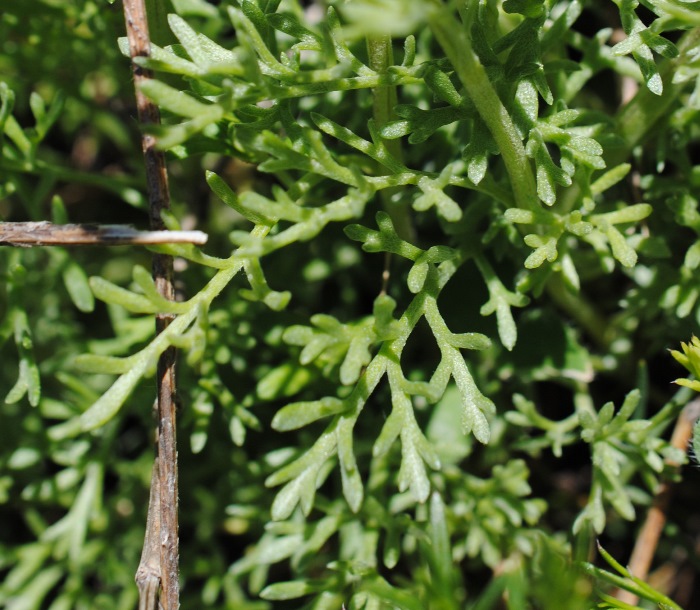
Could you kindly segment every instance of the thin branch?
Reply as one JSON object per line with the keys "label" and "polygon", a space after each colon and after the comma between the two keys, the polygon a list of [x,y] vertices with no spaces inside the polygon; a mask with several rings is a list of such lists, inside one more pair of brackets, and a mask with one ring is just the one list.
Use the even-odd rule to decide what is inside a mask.
{"label": "thin branch", "polygon": [[[655,496],[644,523],[638,535],[628,566],[629,571],[636,577],[642,580],[646,580],[665,523],[673,489],[671,481],[664,481],[660,486]],[[692,401],[685,407],[679,416],[672,435],[671,445],[683,451],[687,451],[695,422],[700,416],[700,398]],[[618,590],[616,598],[631,605],[635,605],[638,601],[638,597],[632,592],[624,590]],[[676,468],[681,465],[675,462],[667,461],[668,465]]]}
{"label": "thin branch", "polygon": [[6,245],[27,247],[38,246],[72,246],[95,245],[109,246],[126,245],[153,245],[175,243],[189,243],[203,246],[209,237],[201,231],[140,231],[132,227],[123,225],[77,224],[67,224],[59,225],[46,221],[39,222],[0,222],[0,245]]}
{"label": "thin branch", "polygon": [[147,522],[144,544],[140,561],[135,578],[139,592],[139,605],[138,610],[158,610],[158,594],[161,580],[160,557],[160,512],[156,510],[150,510],[150,507],[158,507],[160,503],[159,462],[157,456],[153,465]]}
{"label": "thin branch", "polygon": [[[382,189],[380,195],[383,208],[389,214],[398,236],[410,243],[415,242],[415,232],[412,222],[410,207],[407,202],[393,201],[393,195],[399,190],[396,188]],[[396,117],[394,110],[398,102],[397,97],[396,86],[386,86],[373,88],[373,117],[378,131]],[[367,41],[369,64],[370,68],[377,73],[385,74],[394,62],[393,57],[392,40],[390,36],[368,36]],[[387,294],[391,271],[392,253],[386,252],[384,258],[384,268],[382,274],[381,295]],[[389,153],[399,162],[403,163],[403,155],[400,140],[384,140],[383,143]]]}
{"label": "thin branch", "polygon": [[[175,372],[176,352],[171,346],[160,357],[157,365],[158,437],[158,463],[160,506],[149,506],[149,512],[159,509],[160,523],[160,562],[161,592],[159,601],[164,610],[177,610],[179,606],[179,559],[177,449],[176,445]],[[169,207],[170,198],[164,154],[156,149],[154,136],[145,132],[141,135],[147,177],[151,229],[155,231],[164,230],[161,213]],[[150,56],[150,40],[144,0],[124,0],[124,11],[131,58]],[[158,108],[141,92],[140,84],[151,77],[150,72],[140,67],[132,61],[139,121],[144,125],[158,124],[160,120]],[[172,257],[156,253],[153,258],[153,278],[160,294],[170,300],[174,299]],[[156,332],[162,332],[173,319],[168,315],[157,315],[156,320]]]}
{"label": "thin branch", "polygon": [[473,47],[469,28],[455,20],[450,3],[444,6],[440,3],[440,8],[429,13],[427,23],[454,68],[455,72],[475,106],[481,118],[486,124],[498,147],[510,179],[516,205],[522,209],[535,210],[539,209],[535,178],[521,138],[510,115],[506,109]]}

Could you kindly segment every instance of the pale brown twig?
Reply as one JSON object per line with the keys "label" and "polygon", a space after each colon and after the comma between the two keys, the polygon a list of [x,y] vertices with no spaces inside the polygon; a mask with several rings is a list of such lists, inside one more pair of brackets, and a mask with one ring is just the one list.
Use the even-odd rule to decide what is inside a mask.
{"label": "pale brown twig", "polygon": [[174,243],[189,243],[202,246],[207,240],[207,235],[200,231],[140,231],[127,225],[69,224],[58,225],[47,221],[38,222],[0,222],[0,245],[6,245],[26,247],[41,246],[73,246],[96,245],[106,246],[129,245],[154,245]]}
{"label": "pale brown twig", "polygon": [[146,531],[140,562],[136,572],[135,579],[139,593],[139,605],[138,610],[155,610],[159,607],[158,600],[161,579],[160,556],[160,511],[151,507],[160,507],[159,462],[156,456],[153,466]]}
{"label": "pale brown twig", "polygon": [[[644,523],[638,535],[628,566],[630,573],[641,580],[646,580],[665,522],[672,492],[672,482],[664,481],[660,486],[655,496]],[[677,421],[672,435],[671,444],[676,448],[687,451],[693,429],[693,425],[700,415],[700,399],[695,399],[684,408]],[[638,596],[626,590],[618,590],[616,594],[617,599],[634,606],[638,601]],[[668,466],[679,467],[679,463],[667,461]]]}
{"label": "pale brown twig", "polygon": [[[170,347],[160,356],[157,367],[158,400],[158,477],[153,479],[159,483],[160,507],[149,506],[149,511],[159,510],[160,540],[160,568],[161,590],[159,601],[164,610],[177,610],[179,605],[178,490],[177,467],[175,392],[175,366],[176,356],[174,348]],[[142,141],[148,188],[151,230],[159,231],[165,228],[161,217],[162,211],[168,209],[170,200],[164,154],[155,147],[155,137],[143,132]],[[143,0],[124,0],[124,11],[131,58],[150,56],[150,41],[146,11]],[[141,92],[139,85],[151,77],[150,72],[142,68],[132,61],[139,121],[144,125],[158,124],[160,120],[158,108]],[[156,253],[153,259],[153,278],[160,294],[170,300],[174,299],[172,257]],[[159,314],[156,318],[156,332],[162,332],[173,318]]]}

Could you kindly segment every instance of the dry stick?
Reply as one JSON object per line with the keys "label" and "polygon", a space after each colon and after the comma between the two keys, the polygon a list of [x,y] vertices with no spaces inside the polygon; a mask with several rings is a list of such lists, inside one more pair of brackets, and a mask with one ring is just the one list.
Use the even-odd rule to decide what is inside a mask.
{"label": "dry stick", "polygon": [[[175,393],[175,349],[171,346],[160,356],[157,367],[158,402],[158,432],[157,459],[158,477],[153,476],[153,482],[159,484],[160,506],[149,505],[149,523],[159,522],[161,591],[159,600],[164,610],[177,610],[179,605],[178,497]],[[157,231],[165,229],[160,213],[169,208],[169,193],[164,154],[155,148],[155,137],[144,132],[142,141],[148,187],[151,230]],[[124,0],[124,11],[131,58],[150,56],[150,41],[144,0]],[[140,67],[132,60],[139,120],[144,126],[158,124],[160,120],[158,109],[141,91],[139,84],[152,77],[150,72]],[[156,253],[153,258],[153,277],[159,294],[173,301],[174,293],[172,280],[173,268],[172,257]],[[156,333],[162,332],[172,320],[171,316],[158,314],[156,318]],[[147,538],[154,532],[147,531],[145,549],[147,553],[154,547]],[[158,519],[153,515],[152,511],[158,511]]]}
{"label": "dry stick", "polygon": [[96,245],[106,246],[129,245],[153,245],[177,243],[186,243],[201,245],[207,242],[207,235],[200,231],[140,231],[127,225],[73,224],[58,225],[47,221],[38,222],[0,222],[0,245],[6,245],[26,247],[39,246],[73,246]]}
{"label": "dry stick", "polygon": [[[646,580],[662,531],[666,521],[666,516],[672,493],[672,485],[670,481],[664,481],[659,487],[636,541],[628,566],[629,571],[636,577],[642,580]],[[700,415],[700,399],[695,399],[684,408],[677,421],[671,439],[671,445],[683,451],[687,451],[694,424]],[[627,590],[618,590],[616,596],[619,600],[634,606],[638,601],[639,597]],[[677,462],[667,461],[668,466],[676,467],[681,466]]]}
{"label": "dry stick", "polygon": [[161,578],[160,559],[160,511],[155,509],[160,506],[159,463],[158,457],[156,457],[153,466],[146,531],[141,557],[135,578],[139,592],[139,603],[138,610],[158,610],[158,596]]}

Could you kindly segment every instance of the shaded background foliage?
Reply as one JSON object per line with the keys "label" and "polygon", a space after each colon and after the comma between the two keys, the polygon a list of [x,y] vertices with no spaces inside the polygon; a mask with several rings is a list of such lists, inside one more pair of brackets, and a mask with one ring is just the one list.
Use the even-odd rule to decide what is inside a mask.
{"label": "shaded background foliage", "polygon": [[[621,266],[602,239],[585,244],[575,232],[559,241],[559,260],[522,266],[543,241],[523,242],[511,195],[490,197],[510,188],[497,149],[472,106],[449,97],[463,89],[444,58],[400,88],[398,118],[382,134],[402,141],[403,164],[438,181],[441,168],[463,157],[462,179],[481,183],[482,190],[442,184],[437,188],[464,211],[460,220],[450,217],[451,203],[441,197],[416,205],[416,188],[396,188],[392,197],[413,206],[414,237],[401,242],[377,213],[377,200],[351,219],[266,255],[261,261],[270,287],[293,294],[286,309],[240,296],[252,287],[241,273],[218,296],[209,312],[203,356],[179,372],[183,607],[242,608],[381,608],[492,608],[507,589],[511,608],[592,608],[591,584],[571,567],[571,559],[588,560],[595,531],[616,558],[626,558],[668,449],[660,439],[689,394],[669,386],[679,371],[665,351],[697,330],[698,212],[693,190],[697,177],[697,109],[692,58],[665,75],[665,87],[683,87],[660,122],[638,136],[643,146],[626,146],[616,128],[621,81],[657,87],[655,57],[674,54],[657,33],[676,43],[695,22],[682,12],[672,20],[659,2],[637,10],[646,26],[663,17],[656,34],[614,56],[603,28],[630,29],[632,4],[509,2],[484,4],[484,22],[504,21],[504,34],[522,21],[540,29],[540,10],[553,18],[581,12],[566,35],[555,28],[547,58],[523,36],[506,66],[492,52],[510,48],[495,35],[474,42],[503,99],[536,100],[537,109],[508,107],[528,135],[540,200],[568,214],[581,202],[567,201],[567,193],[586,193],[603,171],[628,161],[633,171],[608,187],[595,213],[610,213],[644,201],[655,210],[648,218],[624,218],[622,240],[640,256],[636,266]],[[94,433],[56,438],[48,430],[86,411],[110,386],[114,377],[84,374],[73,363],[80,353],[127,356],[151,342],[152,319],[94,299],[86,277],[96,276],[129,287],[135,265],[149,266],[149,253],[142,250],[2,249],[0,393],[4,398],[0,431],[0,606],[10,608],[134,608],[133,579],[143,534],[151,459],[153,383],[141,382],[114,419]],[[115,43],[124,30],[120,6],[86,0],[6,1],[0,21],[0,69],[5,103],[27,135],[26,149],[4,132],[0,213],[2,219],[146,223],[141,160],[129,67]],[[452,384],[435,401],[414,393],[411,409],[441,463],[426,475],[436,496],[396,489],[405,457],[396,445],[378,457],[372,446],[392,412],[392,384],[382,381],[353,429],[354,451],[366,490],[357,512],[350,511],[337,470],[328,462],[308,517],[289,503],[274,522],[270,512],[278,492],[264,481],[313,446],[325,428],[317,422],[292,432],[275,432],[273,417],[291,402],[312,404],[325,396],[345,398],[356,377],[342,369],[348,341],[369,337],[372,357],[414,298],[420,263],[405,241],[422,248],[450,245],[463,259],[436,301],[452,333],[483,333],[494,341],[488,350],[464,353],[476,385],[497,407],[489,417],[490,443],[483,446],[461,430],[463,398]],[[236,122],[252,125],[247,131],[227,124],[182,137],[182,117],[165,103],[172,153],[169,163],[176,218],[209,233],[208,255],[229,256],[232,231],[250,230],[243,214],[259,213],[245,191],[276,199],[273,184],[290,191],[305,173],[284,162],[293,145],[260,143],[263,130],[302,140],[272,109],[237,107]],[[341,95],[305,96],[283,108],[319,134],[339,164],[381,177],[377,164],[323,117],[368,140],[373,95],[369,87]],[[685,468],[658,560],[676,572],[674,595],[689,609],[699,602],[692,590],[698,532],[696,471]],[[167,8],[221,47],[257,50],[240,33],[243,16],[255,15],[250,3],[179,0]],[[432,328],[422,319],[400,354],[400,369],[411,382],[428,382],[441,358]],[[294,23],[313,29],[324,8],[288,1],[278,11],[288,17],[265,42],[278,55],[302,35]],[[165,84],[226,105],[217,72],[184,79],[169,73],[166,56],[158,76]],[[183,299],[194,297],[215,270],[182,258],[177,283]],[[342,180],[326,179],[303,196],[314,211],[349,192]],[[416,29],[417,63],[445,57],[433,28]],[[228,208],[214,195],[203,170],[213,171],[242,196]],[[306,345],[325,334],[344,337],[340,347],[300,363]],[[378,302],[385,248],[394,252],[388,295],[397,303]],[[547,90],[582,115],[547,123],[563,106],[547,108]],[[379,10],[411,20],[416,3],[379,2]],[[164,21],[154,20],[155,40],[164,45],[178,43]],[[253,84],[251,107],[266,85],[241,53]],[[344,3],[331,3],[349,23],[373,22],[370,14],[343,13]],[[369,63],[364,39],[349,44],[360,64]],[[572,289],[566,256],[575,261],[581,292]],[[369,363],[361,357],[352,363],[358,377]],[[444,259],[422,262],[430,275]],[[274,3],[257,2],[260,12],[274,13]],[[175,47],[174,57],[192,56],[192,50]],[[394,52],[400,62],[405,51],[397,37]],[[510,333],[509,314],[517,325],[517,344]],[[557,224],[548,216],[541,235]],[[283,216],[282,230],[296,222]],[[651,93],[641,106],[657,103]]]}

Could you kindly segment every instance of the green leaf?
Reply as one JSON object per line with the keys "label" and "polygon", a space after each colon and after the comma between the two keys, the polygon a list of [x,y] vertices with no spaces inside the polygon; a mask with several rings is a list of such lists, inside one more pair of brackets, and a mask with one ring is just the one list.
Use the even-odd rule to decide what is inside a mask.
{"label": "green leaf", "polygon": [[318,585],[313,585],[307,581],[301,580],[270,584],[260,592],[260,598],[273,601],[279,600],[296,599],[314,592],[318,591]]}
{"label": "green leaf", "polygon": [[613,255],[624,267],[634,267],[637,261],[637,254],[632,247],[628,245],[627,241],[623,235],[612,225],[607,228],[605,232],[611,247]]}
{"label": "green leaf", "polygon": [[13,107],[14,107],[15,95],[5,82],[0,82],[0,140],[1,142],[1,137],[4,133],[6,123],[12,115]]}
{"label": "green leaf", "polygon": [[480,333],[462,333],[458,334],[453,334],[450,338],[451,345],[459,349],[477,350],[478,351],[490,348],[492,344],[490,339],[486,336]]}
{"label": "green leaf", "polygon": [[309,424],[322,418],[327,417],[341,413],[348,409],[348,405],[343,401],[333,397],[327,397],[316,401],[293,403],[283,408],[275,414],[270,426],[279,431],[287,431],[297,429]]}
{"label": "green leaf", "polygon": [[347,352],[340,369],[340,380],[343,385],[349,385],[354,384],[358,380],[363,369],[371,360],[372,356],[369,350],[369,346],[374,337],[365,335],[366,336],[356,336],[350,342]]}
{"label": "green leaf", "polygon": [[625,178],[628,174],[631,168],[631,165],[627,163],[623,163],[607,171],[594,182],[591,185],[591,190],[592,194],[597,195],[602,193],[610,188]]}
{"label": "green leaf", "polygon": [[257,394],[264,400],[273,400],[282,397],[289,397],[298,393],[310,383],[314,376],[310,370],[293,364],[286,363],[273,369],[264,376],[259,382],[257,386]]}
{"label": "green leaf", "polygon": [[482,306],[480,312],[483,317],[496,312],[499,336],[504,346],[511,352],[517,341],[517,328],[511,310],[511,306],[522,307],[528,304],[529,300],[525,295],[508,291],[495,274],[492,268],[483,257],[476,257],[476,263],[486,282],[490,296],[489,301]]}
{"label": "green leaf", "polygon": [[413,294],[416,294],[422,290],[429,271],[429,265],[425,262],[418,262],[418,259],[409,272],[407,282],[409,289]]}
{"label": "green leaf", "polygon": [[205,173],[207,183],[214,193],[227,205],[247,219],[255,224],[260,224],[269,226],[273,226],[276,221],[276,219],[254,212],[242,205],[239,199],[231,188],[218,175],[211,171]]}
{"label": "green leaf", "polygon": [[525,244],[535,249],[527,258],[524,264],[527,269],[534,269],[543,264],[545,260],[552,262],[556,260],[558,256],[557,245],[557,241],[555,237],[551,236],[542,236],[534,234],[530,234],[524,237]]}
{"label": "green leaf", "polygon": [[490,427],[486,415],[493,415],[495,407],[492,401],[481,394],[473,380],[463,359],[459,356],[453,363],[453,375],[463,401],[463,416],[462,427],[465,434],[473,433],[476,439],[483,444],[488,444],[490,437]]}
{"label": "green leaf", "polygon": [[637,222],[646,218],[652,213],[653,209],[649,204],[641,203],[627,206],[613,212],[598,215],[594,215],[590,217],[591,222],[603,226],[605,222],[613,225],[618,224]]}
{"label": "green leaf", "polygon": [[[700,340],[694,335],[689,343],[681,343],[683,353],[676,350],[671,350],[671,356],[689,371],[696,379],[700,379]],[[700,381],[693,381],[681,379],[677,379],[674,383],[687,386],[700,392]]]}
{"label": "green leaf", "polygon": [[402,455],[401,466],[399,472],[399,491],[403,492],[410,489],[411,494],[416,501],[423,504],[428,498],[430,491],[430,484],[424,462],[412,439],[411,434],[402,434]]}
{"label": "green leaf", "polygon": [[461,395],[455,385],[451,385],[446,390],[439,402],[433,407],[430,421],[426,433],[427,438],[434,446],[441,460],[449,464],[458,463],[472,451],[473,439],[463,433],[461,424],[463,413]]}
{"label": "green leaf", "polygon": [[279,521],[288,518],[292,513],[298,504],[300,505],[303,513],[308,514],[312,507],[316,489],[316,480],[320,464],[317,464],[306,469],[298,476],[284,486],[276,496],[271,508],[271,513],[272,519]]}
{"label": "green leaf", "polygon": [[640,35],[637,33],[626,38],[612,47],[612,54],[621,56],[629,54],[638,49],[643,44]]}
{"label": "green leaf", "polygon": [[378,340],[385,341],[396,338],[400,332],[398,323],[394,318],[393,313],[397,305],[395,300],[386,294],[382,294],[375,299],[373,309],[373,314],[375,322],[374,325],[375,334]]}
{"label": "green leaf", "polygon": [[432,6],[419,2],[399,0],[375,0],[371,2],[361,2],[349,3],[343,6],[343,14],[357,31],[365,35],[380,35],[403,36],[411,33],[425,23],[426,15],[432,10]]}
{"label": "green leaf", "polygon": [[337,428],[337,451],[340,467],[343,492],[346,501],[352,512],[356,513],[360,510],[364,496],[364,489],[361,477],[354,453],[353,440],[353,420],[340,417]]}
{"label": "green leaf", "polygon": [[418,186],[424,193],[416,198],[413,203],[414,209],[418,211],[425,211],[435,206],[439,215],[449,222],[456,222],[460,220],[462,216],[462,211],[458,204],[450,197],[444,193],[444,188],[447,183],[447,179],[450,169],[445,169],[441,174],[439,178],[435,180],[425,177],[420,178],[418,182]]}
{"label": "green leaf", "polygon": [[180,130],[172,129],[163,133],[171,135],[161,137],[160,145],[165,149],[179,144],[192,135],[201,131],[208,125],[214,123],[222,118],[224,111],[222,107],[216,104],[206,104],[183,92],[153,79],[144,81],[140,85],[140,90],[163,109],[176,115],[191,119],[188,123],[182,124]]}
{"label": "green leaf", "polygon": [[360,225],[354,224],[349,225],[344,228],[344,232],[350,239],[363,242],[362,249],[368,252],[391,252],[415,261],[420,255],[422,251],[418,248],[410,244],[399,238],[394,229],[389,216],[384,212],[378,212],[376,216],[376,221],[380,228],[379,232],[367,228]]}
{"label": "green leaf", "polygon": [[544,12],[544,3],[540,0],[506,0],[503,4],[503,8],[506,13],[514,13],[521,14],[529,18],[534,19],[538,18]]}
{"label": "green leaf", "polygon": [[30,405],[37,406],[41,397],[41,385],[39,369],[36,363],[33,351],[33,341],[26,313],[15,309],[9,313],[8,317],[12,324],[15,342],[19,355],[19,372],[16,382],[6,395],[5,402],[11,404],[18,402],[27,394]]}
{"label": "green leaf", "polygon": [[120,287],[100,277],[94,276],[89,279],[90,287],[94,295],[99,299],[107,303],[119,305],[130,311],[137,313],[157,313],[160,309],[146,297],[135,293]]}
{"label": "green leaf", "polygon": [[425,73],[424,78],[426,83],[435,94],[441,99],[451,105],[459,107],[463,103],[463,99],[454,86],[447,74],[434,66],[429,66]]}
{"label": "green leaf", "polygon": [[533,211],[516,208],[509,208],[504,213],[504,217],[508,222],[516,224],[534,224],[536,221],[536,216]]}
{"label": "green leaf", "polygon": [[373,446],[372,452],[375,457],[380,457],[385,455],[399,436],[402,428],[402,422],[398,410],[393,410],[386,420]]}
{"label": "green leaf", "polygon": [[322,50],[323,44],[321,37],[305,27],[293,16],[288,14],[274,13],[266,16],[267,21],[271,27],[292,37],[301,42],[294,46],[306,50],[314,50],[318,51]]}
{"label": "green leaf", "polygon": [[671,59],[679,56],[679,50],[673,43],[648,29],[643,29],[639,34],[642,41],[655,52],[667,58]]}
{"label": "green leaf", "polygon": [[181,18],[175,14],[169,14],[167,18],[171,30],[177,37],[189,56],[197,66],[209,72],[219,72],[226,68],[228,73],[235,72],[238,62],[235,53],[216,44],[210,39],[194,30]]}
{"label": "green leaf", "polygon": [[[408,170],[398,159],[391,155],[384,144],[376,138],[373,138],[375,142],[370,142],[358,136],[350,130],[317,113],[311,113],[311,117],[314,122],[321,130],[345,143],[363,153],[382,164],[393,173],[401,173]],[[374,132],[373,123],[368,123],[368,127]],[[386,136],[389,139],[393,139]]]}
{"label": "green leaf", "polygon": [[134,365],[135,357],[125,358],[92,354],[83,354],[76,357],[74,361],[74,366],[81,371],[86,372],[104,374],[120,374],[127,373]]}

